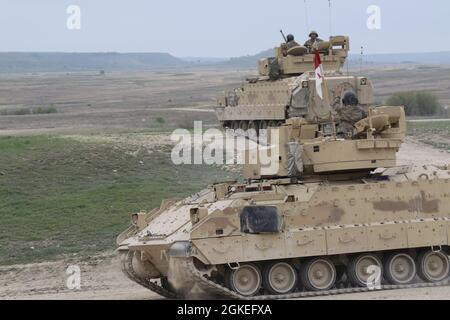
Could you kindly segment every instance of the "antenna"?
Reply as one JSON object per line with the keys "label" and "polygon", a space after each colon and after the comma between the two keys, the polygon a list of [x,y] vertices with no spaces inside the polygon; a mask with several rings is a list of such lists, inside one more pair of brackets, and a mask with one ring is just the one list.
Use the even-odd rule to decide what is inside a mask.
{"label": "antenna", "polygon": [[304,0],[305,10],[305,18],[306,30],[306,34],[310,31],[309,28],[308,13],[307,0]]}
{"label": "antenna", "polygon": [[346,63],[347,77],[349,77],[349,59],[347,59],[345,63]]}
{"label": "antenna", "polygon": [[288,42],[286,36],[284,34],[282,29],[280,29],[280,32],[286,44]]}
{"label": "antenna", "polygon": [[332,36],[332,9],[331,0],[328,0],[329,4],[329,31],[330,31],[329,35]]}
{"label": "antenna", "polygon": [[364,48],[365,47],[361,46],[361,50],[360,63],[360,76],[362,73],[362,66],[363,62]]}

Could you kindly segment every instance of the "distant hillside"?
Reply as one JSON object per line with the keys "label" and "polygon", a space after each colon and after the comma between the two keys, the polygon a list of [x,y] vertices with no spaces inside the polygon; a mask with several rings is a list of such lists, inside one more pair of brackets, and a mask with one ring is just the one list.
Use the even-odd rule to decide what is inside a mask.
{"label": "distant hillside", "polygon": [[67,53],[21,53],[11,52],[9,53],[0,53],[0,72],[5,73],[14,72],[63,72],[86,71],[94,71],[103,70],[107,71],[130,70],[140,70],[183,66],[187,63],[167,53]]}
{"label": "distant hillside", "polygon": [[[195,57],[177,58],[168,53],[43,53],[0,53],[0,73],[54,72],[105,71],[130,71],[190,67],[200,67],[205,66],[209,67],[255,69],[259,59],[276,55],[273,49],[268,49],[257,54],[238,57],[228,59],[204,57]],[[415,64],[424,65],[435,64],[450,65],[450,52],[436,52],[432,53],[379,54],[364,55],[363,65],[396,64]],[[350,54],[349,65],[354,66],[359,65],[361,57],[357,54]]]}
{"label": "distant hillside", "polygon": [[275,49],[273,48],[274,49],[269,49],[261,52],[255,55],[249,55],[240,57],[230,58],[229,60],[219,63],[219,65],[224,66],[232,67],[251,68],[255,68],[259,59],[276,56],[275,55]]}
{"label": "distant hillside", "polygon": [[202,64],[200,65],[214,64],[226,61],[228,60],[228,58],[224,58],[206,57],[180,57],[182,60],[191,64]]}
{"label": "distant hillside", "polygon": [[[363,57],[364,64],[439,64],[446,65],[450,64],[450,52],[435,52],[431,53],[414,53],[392,54],[370,54]],[[270,49],[254,55],[232,58],[219,64],[223,66],[249,68],[255,68],[258,60],[267,57],[271,57],[275,55],[274,49]],[[350,54],[349,61],[352,66],[360,63],[360,55],[356,54]]]}
{"label": "distant hillside", "polygon": [[[429,53],[411,53],[389,54],[372,54],[364,55],[363,60],[365,63],[382,64],[444,64],[442,65],[450,64],[450,52],[433,52]],[[359,63],[360,59],[360,56],[356,54],[350,54],[350,63]]]}
{"label": "distant hillside", "polygon": [[[363,57],[364,64],[375,64],[373,65],[382,64],[441,64],[443,65],[450,64],[450,51],[446,52],[416,53],[383,54],[368,54]],[[268,49],[255,55],[232,58],[224,62],[218,63],[218,65],[229,67],[244,68],[255,68],[259,59],[269,57],[273,57],[275,54],[274,49]],[[349,61],[350,65],[359,65],[360,61],[360,55],[356,54],[350,54]]]}

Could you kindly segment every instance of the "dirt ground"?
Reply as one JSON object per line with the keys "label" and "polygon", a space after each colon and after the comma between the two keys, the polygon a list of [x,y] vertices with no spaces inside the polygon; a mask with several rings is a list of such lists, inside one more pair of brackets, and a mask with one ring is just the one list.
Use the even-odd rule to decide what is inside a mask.
{"label": "dirt ground", "polygon": [[[53,262],[49,262],[21,265],[4,266],[0,267],[0,299],[68,299],[72,300],[83,299],[106,299],[110,300],[119,299],[154,299],[159,298],[159,296],[127,279],[121,272],[118,258],[112,253],[88,258],[84,258],[79,261],[75,258],[66,259]],[[80,289],[69,290],[66,283],[70,275],[66,274],[67,268],[74,265],[79,266],[81,276]]]}
{"label": "dirt ground", "polygon": [[433,164],[440,165],[445,165],[450,163],[450,154],[447,150],[443,149],[438,149],[420,142],[411,137],[406,137],[405,141],[397,155],[397,165],[406,165],[410,164],[419,165]]}
{"label": "dirt ground", "polygon": [[[242,84],[248,76],[254,74],[256,70],[240,70],[200,69],[159,72],[152,71],[123,73],[118,72],[102,75],[95,73],[49,73],[0,75],[0,111],[53,106],[58,112],[50,114],[40,114],[0,116],[0,135],[26,135],[43,133],[47,134],[108,133],[146,131],[171,131],[175,128],[191,125],[194,120],[201,120],[207,125],[218,125],[212,108],[216,103],[215,98],[225,90],[229,90]],[[422,68],[401,66],[397,68],[374,68],[363,71],[374,83],[375,100],[379,103],[395,92],[407,90],[427,90],[437,95],[443,105],[450,105],[450,73],[448,67],[436,68],[430,67]]]}
{"label": "dirt ground", "polygon": [[[71,257],[66,259],[53,262],[6,266],[0,267],[0,299],[67,299],[71,300],[82,299],[130,299],[137,300],[160,299],[161,297],[143,288],[129,280],[122,274],[117,256],[113,253],[106,253],[102,255],[86,258]],[[389,291],[349,294],[330,297],[322,297],[317,299],[450,299],[450,287],[440,287],[438,288],[425,288]],[[432,163],[437,164],[449,163],[449,152],[433,148],[416,141],[409,137],[399,153],[399,164],[407,164],[413,162],[420,164]],[[65,272],[70,265],[78,265],[81,272],[81,290],[69,290],[65,284],[69,276]]]}
{"label": "dirt ground", "polygon": [[198,70],[194,72],[169,72],[113,73],[102,76],[86,73],[66,74],[62,73],[23,75],[0,75],[0,111],[53,106],[58,112],[50,114],[33,114],[0,116],[0,135],[63,134],[109,133],[149,131],[170,131],[192,125],[194,120],[201,120],[206,124],[218,124],[213,109],[215,98],[225,89],[235,87],[247,77],[249,71]]}

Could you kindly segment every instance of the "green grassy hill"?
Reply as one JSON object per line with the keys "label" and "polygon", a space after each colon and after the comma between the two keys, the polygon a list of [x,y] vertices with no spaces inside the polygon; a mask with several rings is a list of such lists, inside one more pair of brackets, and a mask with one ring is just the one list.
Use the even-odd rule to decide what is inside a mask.
{"label": "green grassy hill", "polygon": [[170,147],[166,150],[151,151],[138,148],[133,149],[116,143],[85,139],[81,141],[70,137],[50,136],[35,136],[31,137],[0,137],[0,234],[0,265],[34,262],[54,259],[73,254],[83,256],[116,248],[115,240],[118,234],[130,225],[130,213],[153,209],[159,206],[162,200],[168,198],[182,198],[204,189],[207,185],[222,180],[229,180],[233,178],[232,174],[217,167],[204,165],[198,166],[194,165],[176,166],[170,161]]}

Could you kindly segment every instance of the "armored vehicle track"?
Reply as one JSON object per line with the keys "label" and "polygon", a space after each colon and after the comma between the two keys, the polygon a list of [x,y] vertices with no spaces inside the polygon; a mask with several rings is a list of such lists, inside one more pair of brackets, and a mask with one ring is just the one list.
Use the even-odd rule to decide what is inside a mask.
{"label": "armored vehicle track", "polygon": [[[123,255],[127,258],[123,260],[124,266],[124,272],[129,275],[130,279],[138,283],[144,287],[168,299],[195,298],[205,297],[238,300],[268,300],[291,299],[312,298],[316,297],[368,292],[420,288],[427,288],[449,286],[450,282],[449,278],[436,282],[425,282],[419,278],[412,283],[408,284],[388,284],[384,279],[381,285],[370,287],[358,287],[351,284],[348,280],[340,281],[335,284],[332,289],[319,291],[308,291],[304,288],[297,287],[294,292],[287,294],[271,294],[262,287],[255,296],[244,296],[232,290],[223,283],[219,282],[215,279],[207,276],[196,268],[195,264],[191,258],[177,258],[177,270],[184,270],[183,275],[187,282],[192,282],[196,283],[198,287],[193,292],[189,293],[184,296],[179,294],[167,287],[167,279],[157,281],[149,279],[142,279],[136,276],[132,270],[130,256],[128,252]],[[165,287],[160,283],[166,283]]]}

